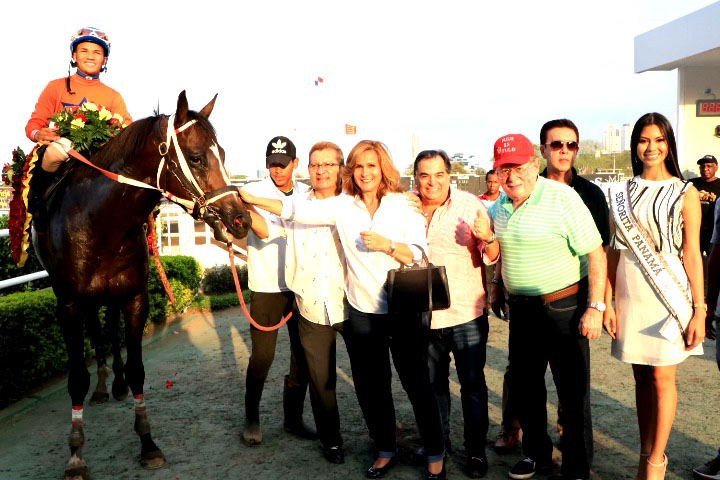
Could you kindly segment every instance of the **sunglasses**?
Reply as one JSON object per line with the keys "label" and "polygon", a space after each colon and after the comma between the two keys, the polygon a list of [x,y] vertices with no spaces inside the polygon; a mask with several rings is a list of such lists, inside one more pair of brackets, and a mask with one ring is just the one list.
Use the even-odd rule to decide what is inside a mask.
{"label": "sunglasses", "polygon": [[81,36],[90,36],[98,38],[102,40],[108,41],[108,37],[106,33],[95,29],[89,28],[83,28],[78,30],[76,36],[80,37]]}
{"label": "sunglasses", "polygon": [[560,141],[551,141],[553,142],[546,143],[545,146],[550,146],[554,150],[558,150],[562,149],[565,144],[568,150],[575,151],[579,149],[579,144],[575,141],[564,142]]}

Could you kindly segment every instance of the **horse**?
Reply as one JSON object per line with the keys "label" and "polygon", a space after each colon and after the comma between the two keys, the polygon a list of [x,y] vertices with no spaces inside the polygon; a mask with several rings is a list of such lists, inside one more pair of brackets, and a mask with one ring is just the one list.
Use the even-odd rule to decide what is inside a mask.
{"label": "horse", "polygon": [[89,469],[83,457],[84,437],[82,415],[83,403],[89,389],[90,378],[83,350],[85,325],[92,337],[97,337],[98,311],[101,305],[122,312],[124,316],[127,358],[123,367],[119,353],[115,359],[121,363],[116,372],[121,374],[132,392],[135,402],[135,430],[141,442],[140,465],[147,469],[161,468],[166,462],[163,453],[152,439],[143,390],[145,374],[142,359],[141,340],[149,309],[147,284],[149,268],[148,248],[144,226],[150,213],[163,196],[182,205],[197,219],[202,219],[212,227],[216,240],[228,241],[227,232],[238,238],[246,236],[251,224],[250,214],[230,181],[224,166],[224,151],[217,142],[215,131],[208,119],[213,109],[217,95],[199,112],[189,110],[185,91],[179,94],[175,115],[155,115],[130,124],[91,156],[95,169],[80,165],[71,170],[53,204],[49,206],[42,224],[33,228],[33,242],[37,254],[49,274],[53,290],[57,298],[57,316],[67,349],[69,370],[68,389],[72,405],[72,420],[69,438],[70,458],[65,468],[65,480],[90,479]]}

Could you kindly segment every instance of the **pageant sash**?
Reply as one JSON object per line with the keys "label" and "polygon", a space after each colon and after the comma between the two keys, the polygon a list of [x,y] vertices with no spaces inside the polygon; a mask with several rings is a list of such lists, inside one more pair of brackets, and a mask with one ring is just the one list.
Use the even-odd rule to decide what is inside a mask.
{"label": "pageant sash", "polygon": [[684,335],[685,329],[693,315],[692,301],[686,288],[680,281],[657,248],[653,240],[645,229],[639,225],[633,213],[628,191],[627,184],[610,187],[610,205],[617,233],[636,257],[643,270],[646,277],[671,315],[663,325],[660,330],[661,335],[673,343],[680,335]]}

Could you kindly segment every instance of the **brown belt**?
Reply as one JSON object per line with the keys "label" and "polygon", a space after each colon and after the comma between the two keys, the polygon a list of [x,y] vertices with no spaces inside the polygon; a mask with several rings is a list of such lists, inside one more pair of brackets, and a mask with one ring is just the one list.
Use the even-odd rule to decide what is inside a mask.
{"label": "brown belt", "polygon": [[550,303],[570,296],[578,292],[579,290],[579,283],[576,283],[563,289],[548,294],[542,295],[546,303]]}

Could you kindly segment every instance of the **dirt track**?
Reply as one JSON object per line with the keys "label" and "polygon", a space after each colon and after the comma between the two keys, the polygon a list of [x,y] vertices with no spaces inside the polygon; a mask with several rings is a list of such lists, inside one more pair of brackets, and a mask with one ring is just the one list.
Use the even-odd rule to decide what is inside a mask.
{"label": "dirt track", "polygon": [[[131,399],[85,409],[86,459],[95,480],[114,479],[180,480],[195,479],[297,478],[301,479],[364,478],[363,471],[372,463],[370,444],[353,390],[348,358],[341,338],[338,347],[338,395],[346,455],[345,465],[330,465],[322,459],[319,442],[299,440],[282,431],[282,378],[289,364],[289,345],[285,328],[279,337],[277,352],[261,404],[261,419],[265,440],[261,446],[247,449],[239,440],[242,426],[244,381],[250,346],[248,323],[237,307],[217,313],[193,314],[155,334],[145,348],[146,394],[154,438],[168,459],[168,466],[156,471],[143,471],[138,464],[139,442],[133,431],[133,403]],[[0,479],[61,479],[68,454],[67,437],[70,426],[70,403],[62,381],[0,412]],[[638,447],[631,368],[609,357],[610,338],[606,335],[592,343],[592,398],[595,438],[594,479],[634,478]],[[720,376],[714,358],[714,343],[705,342],[705,356],[687,360],[678,370],[679,403],[678,413],[667,452],[670,459],[668,479],[692,479],[691,468],[712,458],[720,443]],[[507,323],[491,316],[486,373],[489,391],[490,441],[499,431],[502,378],[507,358]],[[411,408],[395,376],[396,404],[399,426],[400,464],[392,469],[387,479],[422,479],[423,467],[410,464],[418,440]],[[448,478],[463,479],[462,417],[459,406],[459,386],[455,377],[453,386],[456,397],[452,414],[452,440],[455,447],[448,463]],[[506,479],[508,467],[521,458],[520,451],[499,457],[488,447],[490,470],[486,479]],[[549,423],[553,426],[557,398],[548,372]],[[308,402],[306,406],[306,420],[312,421]]]}

